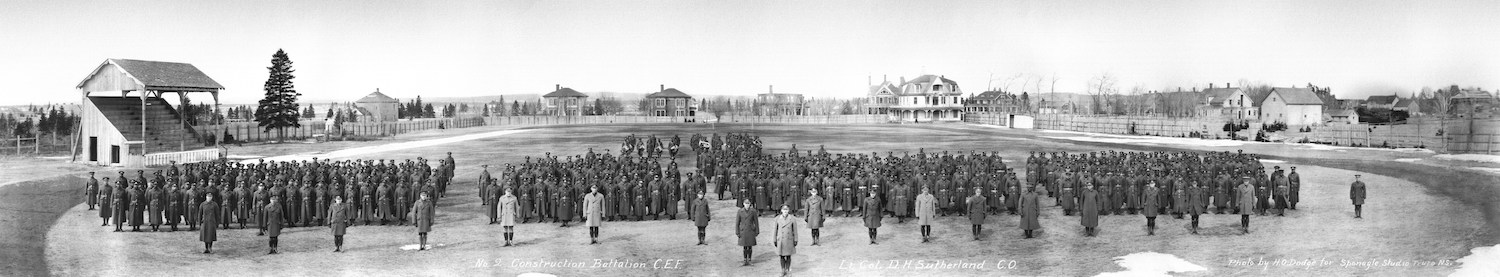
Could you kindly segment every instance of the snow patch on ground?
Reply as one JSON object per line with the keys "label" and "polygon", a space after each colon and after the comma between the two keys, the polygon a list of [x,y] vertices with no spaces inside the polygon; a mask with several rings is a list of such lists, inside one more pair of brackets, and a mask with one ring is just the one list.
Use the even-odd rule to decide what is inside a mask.
{"label": "snow patch on ground", "polygon": [[1207,268],[1192,263],[1173,255],[1153,252],[1138,252],[1119,257],[1114,257],[1114,262],[1118,265],[1125,268],[1125,271],[1111,272],[1106,272],[1095,276],[1097,277],[1134,276],[1172,276],[1168,273],[1174,273],[1198,271],[1207,271]]}
{"label": "snow patch on ground", "polygon": [[1045,136],[1048,138],[1073,140],[1078,141],[1113,143],[1146,144],[1186,145],[1193,146],[1222,147],[1233,147],[1245,145],[1245,141],[1223,140],[1211,140],[1191,138],[1158,137],[1148,136],[1128,136],[1095,134],[1090,134],[1087,136]]}
{"label": "snow patch on ground", "polygon": [[1500,168],[1484,167],[1469,167],[1469,169],[1496,174],[1500,174]]}
{"label": "snow patch on ground", "polygon": [[1398,158],[1394,160],[1398,162],[1417,162],[1423,160],[1419,158]]}
{"label": "snow patch on ground", "polygon": [[[400,247],[400,250],[407,251],[415,251],[419,249],[421,245],[417,244],[407,244],[409,245],[404,245]],[[445,245],[446,244],[428,244],[427,247],[428,251]]]}
{"label": "snow patch on ground", "polygon": [[248,155],[227,155],[226,158],[229,159],[252,159],[263,158],[266,156]]}
{"label": "snow patch on ground", "polygon": [[67,156],[58,156],[54,157],[40,157],[41,159],[52,160],[63,160],[70,159],[73,157]]}
{"label": "snow patch on ground", "polygon": [[1492,246],[1478,247],[1471,250],[1471,255],[1466,256],[1457,260],[1460,264],[1458,269],[1448,276],[1466,277],[1471,276],[1500,276],[1500,245]]}
{"label": "snow patch on ground", "polygon": [[1287,162],[1282,160],[1264,159],[1259,159],[1260,162],[1267,163],[1285,163]]}
{"label": "snow patch on ground", "polygon": [[1360,150],[1383,151],[1411,153],[1417,153],[1434,154],[1435,152],[1429,149],[1419,148],[1370,148],[1360,147],[1336,146],[1321,144],[1315,144],[1310,143],[1306,144],[1292,144],[1295,145],[1301,145],[1305,146],[1305,149],[1312,150],[1343,152],[1350,150]]}
{"label": "snow patch on ground", "polygon": [[[353,148],[340,150],[329,152],[319,152],[303,153],[281,156],[264,158],[267,161],[290,161],[309,160],[313,158],[325,159],[350,157],[360,155],[417,148],[486,138],[507,135],[529,131],[532,129],[518,129],[516,130],[506,130],[483,133],[463,135],[451,137],[379,145]],[[246,160],[245,163],[253,163],[257,161]]]}
{"label": "snow patch on ground", "polygon": [[1500,163],[1500,155],[1471,154],[1442,154],[1433,156],[1434,158],[1447,160],[1468,161],[1490,163]]}
{"label": "snow patch on ground", "polygon": [[556,277],[557,275],[548,274],[542,273],[523,273],[518,275],[518,277]]}

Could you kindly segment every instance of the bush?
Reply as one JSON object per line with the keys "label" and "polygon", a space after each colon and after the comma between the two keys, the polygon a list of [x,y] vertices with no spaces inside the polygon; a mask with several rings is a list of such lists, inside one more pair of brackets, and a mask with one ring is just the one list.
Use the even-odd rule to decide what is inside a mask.
{"label": "bush", "polygon": [[1258,130],[1256,134],[1255,141],[1262,142],[1267,142],[1269,141],[1267,136],[1265,130]]}
{"label": "bush", "polygon": [[1264,124],[1263,125],[1262,129],[1268,132],[1274,132],[1286,130],[1288,128],[1286,124],[1282,122],[1274,122],[1268,126]]}

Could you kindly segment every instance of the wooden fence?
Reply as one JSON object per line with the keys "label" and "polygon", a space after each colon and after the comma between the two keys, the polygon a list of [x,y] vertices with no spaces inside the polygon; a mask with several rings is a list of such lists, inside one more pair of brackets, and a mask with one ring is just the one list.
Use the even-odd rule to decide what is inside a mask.
{"label": "wooden fence", "polygon": [[[1425,148],[1444,153],[1476,153],[1483,154],[1500,153],[1500,119],[1451,119],[1420,118],[1410,120],[1402,124],[1349,124],[1331,123],[1300,126],[1288,126],[1286,130],[1267,133],[1272,139],[1284,141],[1318,143],[1346,146],[1383,147],[1394,148]],[[1131,134],[1132,125],[1136,134],[1157,136],[1184,137],[1196,131],[1206,138],[1229,139],[1229,133],[1222,130],[1224,124],[1239,119],[1217,118],[1179,118],[1116,116],[1100,116],[1057,114],[1042,114],[1035,117],[1036,128],[1044,129],[1116,134]],[[1248,129],[1239,131],[1237,135],[1252,139],[1263,127],[1260,122],[1250,120]],[[971,122],[994,125],[1000,119],[977,116]],[[1302,131],[1303,126],[1310,129],[1306,132]]]}
{"label": "wooden fence", "polygon": [[141,160],[143,166],[151,166],[168,165],[173,161],[180,163],[187,163],[216,160],[220,158],[222,154],[221,148],[209,148],[205,149],[193,150],[188,151],[156,153],[146,154]]}

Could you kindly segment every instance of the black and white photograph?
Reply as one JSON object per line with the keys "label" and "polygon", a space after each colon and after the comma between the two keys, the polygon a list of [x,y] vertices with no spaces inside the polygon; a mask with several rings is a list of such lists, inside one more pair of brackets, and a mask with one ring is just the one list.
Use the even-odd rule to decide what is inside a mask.
{"label": "black and white photograph", "polygon": [[1374,276],[1500,276],[1500,0],[1051,1],[1015,0],[871,1],[536,0],[358,1],[0,0],[0,131],[0,276]]}

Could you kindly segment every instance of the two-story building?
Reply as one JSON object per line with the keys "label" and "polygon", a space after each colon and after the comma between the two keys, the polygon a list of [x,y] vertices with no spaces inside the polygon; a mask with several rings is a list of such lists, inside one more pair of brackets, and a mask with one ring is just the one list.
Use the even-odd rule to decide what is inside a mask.
{"label": "two-story building", "polygon": [[939,75],[923,75],[909,81],[903,77],[899,86],[886,82],[879,86],[873,87],[870,93],[869,105],[872,112],[878,110],[888,115],[888,120],[892,122],[944,122],[961,121],[964,110],[964,104],[965,98],[956,82]]}
{"label": "two-story building", "polygon": [[1261,103],[1260,121],[1265,122],[1280,122],[1290,125],[1308,125],[1323,122],[1323,101],[1312,90],[1305,88],[1273,88]]}
{"label": "two-story building", "polygon": [[696,116],[697,102],[693,101],[693,97],[675,88],[666,88],[662,85],[659,92],[652,93],[646,96],[647,101],[650,106],[647,110],[649,116],[665,116],[688,117]]}
{"label": "two-story building", "polygon": [[588,96],[570,88],[561,87],[560,84],[555,86],[555,90],[542,96],[542,114],[556,116],[581,116],[585,114],[586,101]]}
{"label": "two-story building", "polygon": [[1225,117],[1235,119],[1252,119],[1258,117],[1259,109],[1257,108],[1253,99],[1247,95],[1243,89],[1239,88],[1228,87],[1216,88],[1211,85],[1208,89],[1204,91],[1204,106],[1208,114],[1214,114]]}
{"label": "two-story building", "polygon": [[764,115],[806,115],[806,103],[803,94],[794,94],[769,92],[762,94],[758,94],[755,100],[759,114]]}
{"label": "two-story building", "polygon": [[397,120],[400,101],[384,94],[377,88],[376,91],[361,98],[355,101],[354,105],[356,110],[361,116],[360,120],[373,122],[392,121]]}
{"label": "two-story building", "polygon": [[1007,93],[1002,91],[994,90],[982,92],[978,95],[972,96],[964,101],[965,108],[964,109],[966,113],[1005,113],[1014,114],[1022,111],[1024,103],[1022,103],[1019,97],[1014,94]]}

